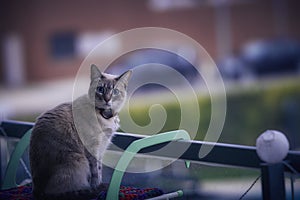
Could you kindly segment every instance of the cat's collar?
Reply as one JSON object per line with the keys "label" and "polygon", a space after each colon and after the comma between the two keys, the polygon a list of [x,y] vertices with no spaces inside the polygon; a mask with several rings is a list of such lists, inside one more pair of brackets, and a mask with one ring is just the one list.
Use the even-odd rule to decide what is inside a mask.
{"label": "cat's collar", "polygon": [[97,109],[102,117],[105,119],[107,119],[107,120],[112,118],[116,116],[118,114],[114,113],[113,113],[112,109],[108,109],[98,108]]}

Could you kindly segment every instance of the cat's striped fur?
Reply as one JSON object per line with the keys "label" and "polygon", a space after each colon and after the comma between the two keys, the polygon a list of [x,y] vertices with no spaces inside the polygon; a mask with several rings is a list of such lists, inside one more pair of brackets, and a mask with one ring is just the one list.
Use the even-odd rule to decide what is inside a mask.
{"label": "cat's striped fur", "polygon": [[91,66],[91,82],[88,94],[78,98],[71,103],[64,103],[42,114],[37,120],[32,132],[30,144],[30,162],[33,181],[33,191],[35,199],[87,199],[96,194],[105,188],[102,184],[102,175],[101,171],[103,154],[110,142],[112,135],[119,127],[119,121],[118,114],[124,104],[126,97],[126,88],[131,74],[131,70],[126,72],[120,76],[115,76],[103,73],[94,65]]}

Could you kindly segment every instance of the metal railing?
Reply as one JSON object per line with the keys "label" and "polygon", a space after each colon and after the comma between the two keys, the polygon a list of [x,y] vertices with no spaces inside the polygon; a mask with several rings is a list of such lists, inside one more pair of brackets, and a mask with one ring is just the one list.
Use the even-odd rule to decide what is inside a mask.
{"label": "metal railing", "polygon": [[[181,149],[185,150],[183,154],[178,157],[180,159],[193,162],[210,163],[227,166],[253,168],[261,170],[262,195],[264,200],[270,199],[275,200],[279,200],[286,199],[286,195],[284,175],[285,172],[295,173],[300,171],[300,151],[289,151],[287,156],[284,162],[275,164],[268,164],[261,161],[257,155],[255,147],[249,146],[205,142],[189,140],[190,141],[174,141],[148,147],[140,151],[139,153],[146,153],[154,156],[170,158],[177,158],[178,156],[176,150]],[[33,123],[10,121],[3,121],[0,126],[3,131],[10,137],[14,137],[21,138],[26,132],[26,131],[33,127]],[[145,136],[133,134],[121,133],[116,133],[112,141],[113,144],[109,150],[118,151],[126,149],[133,141],[143,138]],[[202,158],[198,156],[201,146],[213,147],[210,153],[206,156]],[[169,148],[176,151],[158,151],[167,144]],[[0,166],[2,166],[1,162]]]}

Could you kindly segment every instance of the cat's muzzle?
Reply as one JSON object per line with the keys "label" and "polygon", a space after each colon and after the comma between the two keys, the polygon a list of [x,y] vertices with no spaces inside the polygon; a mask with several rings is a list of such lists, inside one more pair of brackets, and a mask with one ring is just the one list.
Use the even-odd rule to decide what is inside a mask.
{"label": "cat's muzzle", "polygon": [[114,115],[112,109],[100,109],[100,113],[103,118],[108,119],[112,118]]}

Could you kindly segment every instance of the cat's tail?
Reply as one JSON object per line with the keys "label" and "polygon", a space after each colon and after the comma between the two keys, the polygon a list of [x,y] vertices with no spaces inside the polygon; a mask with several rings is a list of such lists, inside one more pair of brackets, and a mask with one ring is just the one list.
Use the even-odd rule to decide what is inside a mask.
{"label": "cat's tail", "polygon": [[96,199],[99,195],[102,191],[103,192],[107,191],[108,187],[108,184],[101,184],[101,185],[95,188],[86,189],[82,190],[67,192],[59,194],[51,194],[39,193],[41,194],[34,193],[34,199],[37,200],[83,200]]}

